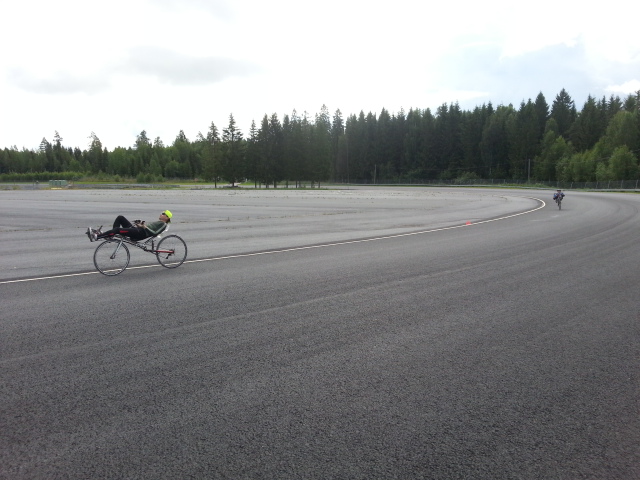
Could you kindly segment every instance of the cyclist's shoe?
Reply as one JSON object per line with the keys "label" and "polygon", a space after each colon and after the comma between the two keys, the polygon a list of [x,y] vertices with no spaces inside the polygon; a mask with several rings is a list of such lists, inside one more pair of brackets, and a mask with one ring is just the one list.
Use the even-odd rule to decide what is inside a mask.
{"label": "cyclist's shoe", "polygon": [[101,229],[99,229],[97,230],[90,227],[89,226],[87,234],[92,242],[97,241],[98,239],[98,235],[102,234]]}

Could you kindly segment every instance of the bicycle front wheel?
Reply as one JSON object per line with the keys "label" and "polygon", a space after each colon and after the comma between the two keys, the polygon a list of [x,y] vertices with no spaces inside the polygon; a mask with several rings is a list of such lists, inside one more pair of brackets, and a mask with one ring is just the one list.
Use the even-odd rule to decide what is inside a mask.
{"label": "bicycle front wheel", "polygon": [[117,275],[123,272],[128,266],[130,259],[130,254],[126,245],[118,241],[109,241],[105,241],[96,248],[94,255],[94,264],[100,273],[109,276]]}
{"label": "bicycle front wheel", "polygon": [[183,239],[176,235],[170,235],[161,239],[155,251],[157,260],[163,267],[170,268],[176,268],[183,263],[187,256],[187,246]]}

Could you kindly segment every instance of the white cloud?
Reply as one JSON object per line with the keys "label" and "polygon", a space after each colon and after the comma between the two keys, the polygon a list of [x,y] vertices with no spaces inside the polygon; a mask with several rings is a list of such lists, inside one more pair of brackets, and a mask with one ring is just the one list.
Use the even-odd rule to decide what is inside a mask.
{"label": "white cloud", "polygon": [[122,74],[139,74],[152,76],[163,82],[179,85],[205,85],[219,82],[224,79],[236,76],[244,76],[259,72],[260,68],[250,62],[230,58],[211,56],[195,56],[177,52],[160,47],[150,46],[138,46],[132,48],[118,68]]}
{"label": "white cloud", "polygon": [[7,77],[9,84],[26,91],[33,93],[47,95],[68,94],[79,93],[94,94],[104,90],[109,87],[109,81],[103,76],[78,76],[64,70],[48,72],[44,75],[42,75],[19,68],[13,68],[8,70]]}
{"label": "white cloud", "polygon": [[620,94],[625,95],[634,94],[640,91],[640,80],[634,79],[618,85],[610,85],[605,88],[606,91],[615,94]]}

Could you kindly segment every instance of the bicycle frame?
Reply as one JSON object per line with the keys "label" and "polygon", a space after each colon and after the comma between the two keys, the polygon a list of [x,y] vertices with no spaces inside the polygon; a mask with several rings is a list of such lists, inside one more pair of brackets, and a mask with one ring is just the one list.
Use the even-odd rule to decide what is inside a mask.
{"label": "bicycle frame", "polygon": [[[159,238],[159,236],[150,237],[144,240],[138,241],[131,239],[127,237],[116,234],[115,236],[107,240],[114,243],[118,242],[118,246],[114,252],[113,256],[115,256],[123,243],[136,247],[146,252],[149,252],[154,254],[163,253],[174,253],[169,250],[155,250],[155,239]],[[151,242],[151,248],[149,248],[149,242]]]}
{"label": "bicycle frame", "polygon": [[136,240],[117,234],[109,238],[105,238],[103,243],[98,246],[94,253],[94,264],[101,273],[111,276],[117,275],[126,269],[129,263],[130,255],[127,245],[132,246],[154,255],[162,267],[173,269],[181,265],[187,257],[187,245],[181,237],[173,234],[165,236],[157,235],[141,240]]}

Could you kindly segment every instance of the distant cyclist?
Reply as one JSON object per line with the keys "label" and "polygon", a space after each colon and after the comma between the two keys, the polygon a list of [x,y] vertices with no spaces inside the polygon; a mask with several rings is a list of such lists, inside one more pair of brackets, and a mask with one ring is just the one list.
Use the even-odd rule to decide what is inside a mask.
{"label": "distant cyclist", "polygon": [[158,235],[167,228],[167,224],[171,222],[172,214],[169,210],[165,210],[161,214],[158,221],[147,223],[140,220],[135,220],[133,224],[123,216],[119,215],[115,220],[113,225],[113,229],[103,232],[99,229],[97,230],[90,227],[87,230],[87,235],[92,242],[100,239],[113,237],[115,235],[127,236],[133,240],[142,240],[149,237]]}
{"label": "distant cyclist", "polygon": [[561,190],[559,188],[553,196],[553,200],[557,202],[558,200],[559,198],[560,200],[561,201],[565,196],[565,195]]}

